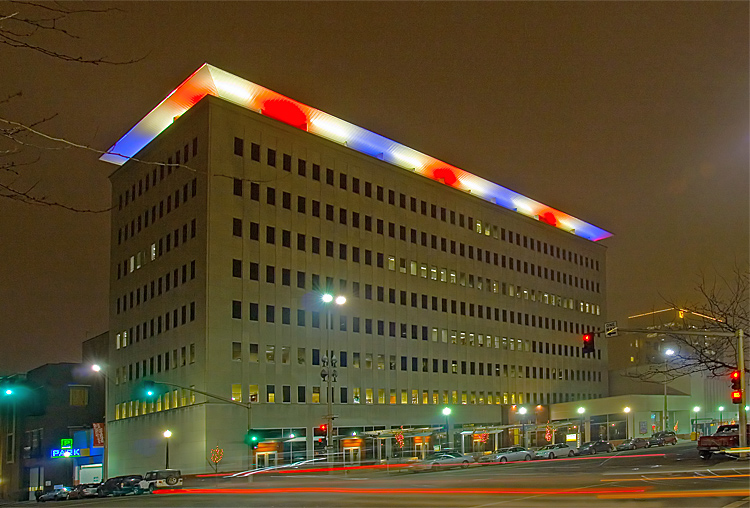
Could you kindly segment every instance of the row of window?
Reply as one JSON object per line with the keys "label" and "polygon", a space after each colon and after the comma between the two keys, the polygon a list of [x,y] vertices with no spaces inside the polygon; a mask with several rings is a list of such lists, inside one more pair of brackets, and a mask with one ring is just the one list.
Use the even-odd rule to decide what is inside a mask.
{"label": "row of window", "polygon": [[[509,378],[549,379],[555,380],[601,382],[601,372],[573,369],[502,364],[487,362],[486,367],[484,362],[464,361],[431,359],[414,357],[400,356],[400,371],[441,373],[440,366],[442,362],[442,374],[483,375]],[[386,354],[380,354],[353,352],[351,367],[357,369],[361,368],[369,370],[386,370]],[[265,348],[265,364],[276,364],[277,346],[268,344]],[[281,345],[279,353],[280,364],[288,366],[291,362],[291,347]],[[242,361],[241,342],[232,342],[232,361]],[[314,347],[311,351],[310,363],[314,366],[321,365],[321,350]],[[307,361],[306,348],[298,346],[296,365],[305,365]],[[258,363],[258,344],[251,343],[249,350],[249,362]],[[338,355],[338,365],[343,368],[349,367],[349,360],[347,351],[340,351]],[[388,355],[388,370],[397,371],[397,355]],[[580,348],[576,348],[578,356],[580,358]],[[570,346],[571,357],[573,352],[574,347]],[[331,356],[335,358],[335,352],[331,351]],[[562,354],[562,344],[559,350]],[[565,350],[566,354],[568,350],[567,344]]]}
{"label": "row of window", "polygon": [[153,356],[149,359],[116,368],[114,379],[115,385],[123,384],[147,376],[151,376],[158,373],[164,372],[195,363],[195,343],[192,343],[188,346],[183,346],[164,353]]}
{"label": "row of window", "polygon": [[[599,270],[598,261],[565,249],[548,244],[527,236],[500,228],[487,222],[483,222],[458,213],[458,226],[488,237],[491,236],[521,246],[588,268]],[[345,191],[350,188],[353,193],[359,195],[362,190],[365,197],[373,198],[373,186],[371,182],[365,181],[361,187],[359,178],[349,176],[339,171],[338,188]],[[387,201],[389,205],[396,206],[406,210],[408,201],[408,209],[417,214],[417,197],[410,197],[403,193],[398,193],[398,206],[396,202],[396,190],[387,189]],[[434,204],[429,204],[429,216],[437,221],[439,212],[440,221],[456,225],[456,212]],[[277,167],[277,154],[275,149],[267,148],[266,157],[266,165]],[[244,156],[244,139],[234,137],[234,155]],[[292,172],[292,155],[284,153],[282,157],[282,170]],[[307,161],[297,158],[297,175],[307,177]],[[251,160],[260,162],[261,146],[251,142]],[[325,183],[335,187],[335,173],[333,169],[325,168]],[[243,196],[243,180],[234,178],[233,193],[238,196]],[[375,199],[381,202],[385,202],[386,189],[378,185],[375,188]],[[259,200],[260,188],[259,183],[251,182],[251,199]],[[319,164],[312,164],[312,180],[321,181],[321,169]],[[428,216],[428,202],[419,199],[419,212],[424,216]],[[273,202],[268,201],[267,194],[267,202],[275,205],[275,194]]]}
{"label": "row of window", "polygon": [[[147,207],[144,213],[136,218],[131,219],[130,224],[123,227],[118,228],[118,245],[130,238],[132,238],[143,229],[148,228],[150,224],[154,224],[157,220],[162,218],[173,210],[179,209],[180,203],[180,189],[174,191],[174,196],[170,195],[160,201],[158,205],[153,205],[150,210]],[[197,193],[197,180],[193,179],[191,183],[185,183],[182,189],[182,203],[187,202],[189,192],[191,197],[195,197]]]}
{"label": "row of window", "polygon": [[[419,272],[422,278],[427,278],[428,272],[431,280],[438,280],[476,289],[508,296],[595,315],[600,315],[600,305],[577,300],[494,280],[477,275],[460,273],[444,268],[440,268],[422,263],[419,267]],[[396,304],[398,290],[400,305],[407,305],[407,291],[376,286],[376,300],[385,303],[385,290],[388,289],[388,303]],[[277,268],[272,265],[265,265],[264,282],[275,285],[277,279]],[[260,281],[261,264],[253,262],[249,262],[248,280]],[[236,278],[243,278],[243,265],[240,259],[232,259],[232,275]],[[288,268],[281,268],[280,285],[290,287],[292,270]],[[297,270],[296,275],[296,286],[300,289],[306,289],[307,283],[306,272]],[[321,291],[321,275],[313,273],[311,277],[312,291]],[[361,286],[359,282],[352,282],[350,296],[359,298]],[[364,284],[364,299],[373,300],[373,285]],[[334,281],[333,277],[326,277],[326,292],[333,292]],[[417,293],[410,292],[411,306],[415,308],[419,306]],[[416,277],[418,267],[415,261],[410,262],[410,273]],[[339,278],[340,292],[347,292],[347,281]],[[388,266],[390,270],[395,269],[395,258],[388,257]],[[422,308],[427,309],[428,295],[422,294]],[[469,315],[474,317],[474,304],[469,303]],[[444,312],[447,312],[448,299],[443,299]],[[437,296],[433,296],[433,307],[437,306]],[[479,317],[482,317],[483,310],[478,310]],[[407,260],[400,258],[404,266]],[[465,304],[462,312],[465,316]]]}
{"label": "row of window", "polygon": [[[168,233],[157,241],[151,244],[148,251],[139,251],[123,261],[117,264],[117,280],[143,267],[147,261],[153,261],[174,249],[180,247],[180,228],[176,228],[173,232]],[[182,227],[182,244],[185,244],[188,240],[196,237],[196,219],[192,219],[189,224],[185,223]]]}
{"label": "row of window", "polygon": [[115,420],[117,420],[144,415],[155,412],[165,411],[195,404],[195,386],[191,384],[190,389],[174,389],[158,396],[155,400],[147,401],[132,400],[127,402],[122,402],[115,405]]}
{"label": "row of window", "polygon": [[[602,394],[580,393],[563,393],[557,392],[545,393],[442,390],[407,390],[362,388],[356,387],[351,389],[352,393],[351,403],[356,404],[422,405],[457,404],[467,405],[532,404],[549,404],[600,398]],[[153,401],[133,400],[115,404],[115,419],[119,420],[178,408],[195,404],[194,384],[188,389],[175,389],[161,395]],[[292,385],[281,385],[277,398],[276,385],[265,385],[263,400],[267,403],[292,403]],[[232,384],[230,390],[231,400],[239,402],[259,403],[261,396],[259,385],[252,384],[247,387],[247,397],[243,396],[242,384]],[[308,392],[308,386],[298,385],[295,403],[309,403],[317,404],[325,402],[321,397],[321,386],[312,386]],[[339,387],[339,397],[337,401],[332,397],[334,403],[349,404],[349,387]]]}
{"label": "row of window", "polygon": [[[487,320],[493,319],[493,312],[495,321],[554,330],[569,333],[581,334],[591,331],[591,327],[582,323],[562,320],[502,309],[478,305],[477,317],[482,318],[484,313]],[[339,314],[339,331],[347,332],[350,326],[353,333],[361,333],[361,320],[359,316],[349,317],[343,314]],[[364,333],[373,335],[373,323],[377,328],[377,335],[384,336],[386,321],[364,318]],[[408,324],[389,321],[388,326],[388,336],[397,338],[397,329],[399,338],[407,338]],[[260,321],[260,304],[250,301],[248,311],[249,321]],[[265,323],[276,324],[276,305],[265,305]],[[231,304],[231,316],[235,319],[242,319],[243,303],[238,300],[233,300]],[[307,311],[303,309],[296,309],[296,325],[302,327],[307,326]],[[288,307],[281,307],[281,325],[291,325],[292,310]],[[310,321],[313,328],[320,328],[320,312],[309,311],[311,317]],[[457,302],[451,299],[451,313],[456,314],[456,303],[459,303],[462,315],[466,315],[466,302]],[[427,340],[427,326],[422,326],[422,340]],[[433,297],[433,310],[437,310],[437,297]],[[473,317],[473,304],[469,304],[469,316]],[[417,330],[417,325],[412,325],[412,338],[416,338],[414,331]]]}
{"label": "row of window", "polygon": [[[169,157],[166,164],[161,164],[153,169],[150,176],[147,174],[145,178],[139,179],[138,183],[133,183],[131,189],[126,189],[124,194],[120,194],[118,200],[119,202],[118,209],[121,210],[131,202],[133,202],[144,193],[148,191],[150,187],[155,187],[168,176],[172,174],[173,169],[177,169],[180,165],[188,162],[191,152],[189,144],[185,144],[181,152],[179,148],[175,153],[174,157]],[[192,139],[192,157],[196,156],[198,152],[198,137]]]}
{"label": "row of window", "polygon": [[175,268],[172,272],[168,272],[164,275],[146,284],[141,288],[140,286],[134,290],[116,299],[116,313],[119,314],[140,305],[142,300],[143,304],[149,300],[168,292],[172,289],[176,289],[180,283],[185,284],[189,280],[194,280],[196,276],[196,268],[195,259],[188,264],[183,264],[181,269]]}
{"label": "row of window", "polygon": [[[520,272],[575,287],[599,293],[599,283],[588,279],[520,260],[477,248],[477,260],[481,262],[483,251],[486,263]],[[340,242],[337,250],[335,242],[325,239],[325,256],[334,258],[338,249],[338,259],[344,261],[350,259],[356,263],[364,262],[365,265],[372,265],[372,251],[365,249],[363,253],[360,248],[355,246],[351,246],[351,253],[348,245]],[[265,225],[265,240],[267,244],[276,245],[277,241],[277,227],[269,225]],[[293,231],[281,229],[281,247],[292,248]],[[233,218],[232,232],[233,236],[241,238],[243,234],[243,223],[241,218]],[[296,233],[296,249],[307,253],[307,236],[302,233]],[[250,222],[249,235],[250,240],[260,241],[260,224],[256,222]],[[314,254],[321,254],[321,241],[319,237],[311,236],[310,241],[310,251]],[[378,268],[384,268],[385,253],[377,253],[377,264]],[[401,265],[398,267],[406,274],[406,258],[400,258]],[[395,256],[389,256],[389,261],[393,262],[388,267],[395,271]],[[422,245],[427,246],[427,232],[422,232]],[[460,255],[464,256],[467,251],[464,244],[460,243]],[[433,248],[437,248],[437,236],[431,234]],[[455,253],[456,242],[451,240],[451,252]],[[473,259],[474,247],[468,245],[468,251]],[[446,243],[442,237],[441,242],[441,249],[445,250]],[[416,238],[417,231],[412,228],[413,237]]]}
{"label": "row of window", "polygon": [[188,305],[183,305],[179,308],[174,309],[156,317],[116,334],[116,349],[120,349],[149,338],[156,336],[171,329],[194,321],[196,316],[196,309],[195,302],[192,302]]}

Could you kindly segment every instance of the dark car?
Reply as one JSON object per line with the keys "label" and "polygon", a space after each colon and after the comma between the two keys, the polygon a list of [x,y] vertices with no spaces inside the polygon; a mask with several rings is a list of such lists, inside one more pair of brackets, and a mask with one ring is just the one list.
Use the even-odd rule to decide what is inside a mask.
{"label": "dark car", "polygon": [[602,440],[598,440],[596,441],[590,441],[583,444],[581,446],[579,449],[579,455],[587,455],[585,454],[593,455],[599,452],[609,452],[614,451],[614,446],[610,442]]}
{"label": "dark car", "polygon": [[652,435],[648,442],[648,447],[659,446],[663,446],[668,444],[677,445],[677,438],[675,432],[671,431],[660,431]]}
{"label": "dark car", "polygon": [[140,475],[124,475],[122,476],[113,477],[108,479],[97,488],[97,493],[98,497],[115,496],[121,496],[131,494],[142,494],[140,483],[144,476]]}
{"label": "dark car", "polygon": [[648,441],[643,438],[632,438],[626,440],[615,448],[619,451],[639,449],[640,448],[644,448],[648,446]]}

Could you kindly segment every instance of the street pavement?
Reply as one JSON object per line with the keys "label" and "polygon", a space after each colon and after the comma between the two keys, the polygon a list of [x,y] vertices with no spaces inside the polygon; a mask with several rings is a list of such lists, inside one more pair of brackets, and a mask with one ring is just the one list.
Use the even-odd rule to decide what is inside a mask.
{"label": "street pavement", "polygon": [[294,473],[253,475],[248,478],[231,478],[215,477],[189,481],[181,491],[161,491],[157,494],[64,502],[66,507],[233,507],[446,507],[475,508],[506,507],[615,507],[750,508],[750,462],[718,457],[705,462],[698,458],[694,443],[687,442],[673,446],[591,456],[486,466],[473,465],[467,469],[455,469],[413,474],[403,470],[368,468],[321,472],[305,471]]}

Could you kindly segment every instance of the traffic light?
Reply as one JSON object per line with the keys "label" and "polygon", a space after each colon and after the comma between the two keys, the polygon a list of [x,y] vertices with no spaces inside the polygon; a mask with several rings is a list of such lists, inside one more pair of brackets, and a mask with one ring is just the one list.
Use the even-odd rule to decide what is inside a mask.
{"label": "traffic light", "polygon": [[248,429],[244,439],[245,444],[252,447],[253,449],[257,448],[260,441],[260,437],[258,431],[252,429]]}
{"label": "traffic light", "polygon": [[155,399],[158,395],[156,389],[156,384],[152,381],[145,381],[143,385],[143,391],[145,396],[147,400]]}
{"label": "traffic light", "polygon": [[316,428],[314,430],[314,439],[318,444],[323,446],[327,446],[327,431],[328,429],[327,424],[321,424]]}
{"label": "traffic light", "polygon": [[730,375],[732,392],[731,390],[731,399],[734,404],[742,404],[742,393],[741,378],[740,371],[733,371]]}
{"label": "traffic light", "polygon": [[591,354],[595,352],[595,341],[594,339],[595,335],[592,331],[583,335],[582,340],[583,338],[582,354]]}

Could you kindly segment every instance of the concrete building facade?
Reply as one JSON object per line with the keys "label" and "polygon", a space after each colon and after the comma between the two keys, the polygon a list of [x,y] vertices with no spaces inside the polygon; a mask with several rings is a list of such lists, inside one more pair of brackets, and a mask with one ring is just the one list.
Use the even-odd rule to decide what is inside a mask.
{"label": "concrete building facade", "polygon": [[[602,326],[606,312],[606,249],[595,241],[610,235],[583,222],[393,142],[381,153],[360,136],[343,139],[357,126],[331,127],[335,118],[205,65],[113,147],[108,160],[122,165],[111,175],[113,197],[108,408],[109,476],[163,466],[165,450],[164,430],[171,430],[171,465],[187,472],[205,471],[211,448],[222,448],[225,468],[253,467],[315,454],[330,395],[333,406],[336,451],[355,461],[383,457],[392,441],[368,446],[366,436],[401,427],[441,428],[445,420],[441,408],[451,406],[450,429],[507,424],[507,409],[519,404],[542,405],[604,397],[608,394],[606,345],[600,343],[594,356],[581,355],[581,334]],[[328,358],[337,360],[331,394],[320,374]],[[249,428],[263,436],[255,449],[244,442]],[[346,298],[344,305],[322,302],[325,293]],[[143,390],[153,380],[157,393],[148,397]],[[256,108],[244,103],[252,99],[265,101]],[[170,118],[153,129],[157,115]],[[424,435],[425,450],[437,444]],[[517,205],[506,206],[506,190]],[[395,164],[395,155],[414,162]],[[488,198],[486,188],[502,189]]]}

